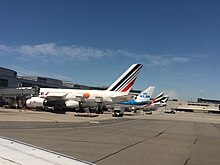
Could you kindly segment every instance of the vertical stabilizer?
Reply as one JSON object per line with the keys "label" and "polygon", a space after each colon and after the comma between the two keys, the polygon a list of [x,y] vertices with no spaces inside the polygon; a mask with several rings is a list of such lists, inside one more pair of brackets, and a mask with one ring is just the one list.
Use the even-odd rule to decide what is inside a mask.
{"label": "vertical stabilizer", "polygon": [[152,101],[152,102],[156,102],[154,101],[161,99],[163,97],[164,93],[165,92],[162,92],[156,96]]}
{"label": "vertical stabilizer", "polygon": [[141,64],[135,64],[131,65],[117,80],[106,90],[110,91],[114,91],[118,92],[129,93],[129,92],[131,89],[140,71],[140,69],[144,66]]}
{"label": "vertical stabilizer", "polygon": [[151,86],[149,87],[142,92],[137,96],[136,101],[139,101],[137,102],[142,101],[149,101],[152,95],[155,88],[155,86]]}

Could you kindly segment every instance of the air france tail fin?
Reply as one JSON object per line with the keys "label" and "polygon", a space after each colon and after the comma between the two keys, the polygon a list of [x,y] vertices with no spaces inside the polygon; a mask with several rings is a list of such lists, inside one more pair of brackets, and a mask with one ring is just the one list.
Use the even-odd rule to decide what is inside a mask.
{"label": "air france tail fin", "polygon": [[144,66],[141,64],[135,64],[131,65],[117,80],[106,90],[110,91],[114,91],[118,92],[129,93],[129,92],[131,89],[140,71],[140,69]]}
{"label": "air france tail fin", "polygon": [[139,94],[135,100],[138,101],[149,101],[152,95],[155,88],[155,86],[151,86],[149,87]]}

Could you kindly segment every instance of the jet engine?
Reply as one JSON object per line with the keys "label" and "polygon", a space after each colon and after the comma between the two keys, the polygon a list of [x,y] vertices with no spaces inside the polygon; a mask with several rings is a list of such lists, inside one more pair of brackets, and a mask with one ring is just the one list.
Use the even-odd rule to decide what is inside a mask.
{"label": "jet engine", "polygon": [[44,106],[51,107],[65,107],[65,103],[64,100],[47,100],[45,99],[43,103]]}
{"label": "jet engine", "polygon": [[69,100],[65,102],[66,106],[67,107],[71,108],[75,108],[79,107],[79,102],[73,100]]}
{"label": "jet engine", "polygon": [[31,99],[27,99],[26,102],[26,106],[29,107],[33,108],[36,107],[43,107],[43,103],[45,99],[44,98],[36,97],[32,97]]}

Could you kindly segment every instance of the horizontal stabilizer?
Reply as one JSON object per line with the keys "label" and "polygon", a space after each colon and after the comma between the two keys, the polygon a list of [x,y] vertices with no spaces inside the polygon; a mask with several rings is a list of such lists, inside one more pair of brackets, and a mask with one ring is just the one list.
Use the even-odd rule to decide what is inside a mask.
{"label": "horizontal stabilizer", "polygon": [[115,103],[125,102],[131,100],[133,100],[131,99],[135,96],[133,95],[124,95],[120,96],[112,97],[112,101]]}
{"label": "horizontal stabilizer", "polygon": [[69,93],[57,93],[49,92],[44,96],[46,96],[45,99],[48,100],[65,100],[65,99],[68,94]]}

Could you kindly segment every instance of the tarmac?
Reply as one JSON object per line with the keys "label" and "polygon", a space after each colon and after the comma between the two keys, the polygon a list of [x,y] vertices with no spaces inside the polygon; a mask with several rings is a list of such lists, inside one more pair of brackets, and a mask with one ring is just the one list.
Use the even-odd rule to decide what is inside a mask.
{"label": "tarmac", "polygon": [[162,112],[155,112],[151,115],[147,115],[143,113],[137,114],[128,113],[122,117],[112,117],[110,113],[100,115],[96,117],[76,117],[74,112],[68,112],[65,114],[58,114],[47,112],[42,112],[25,110],[7,109],[0,108],[0,135],[58,152],[100,165],[113,164],[119,165],[148,164],[182,165],[213,164],[220,164],[220,114],[190,113],[177,112],[176,114],[166,114]]}

